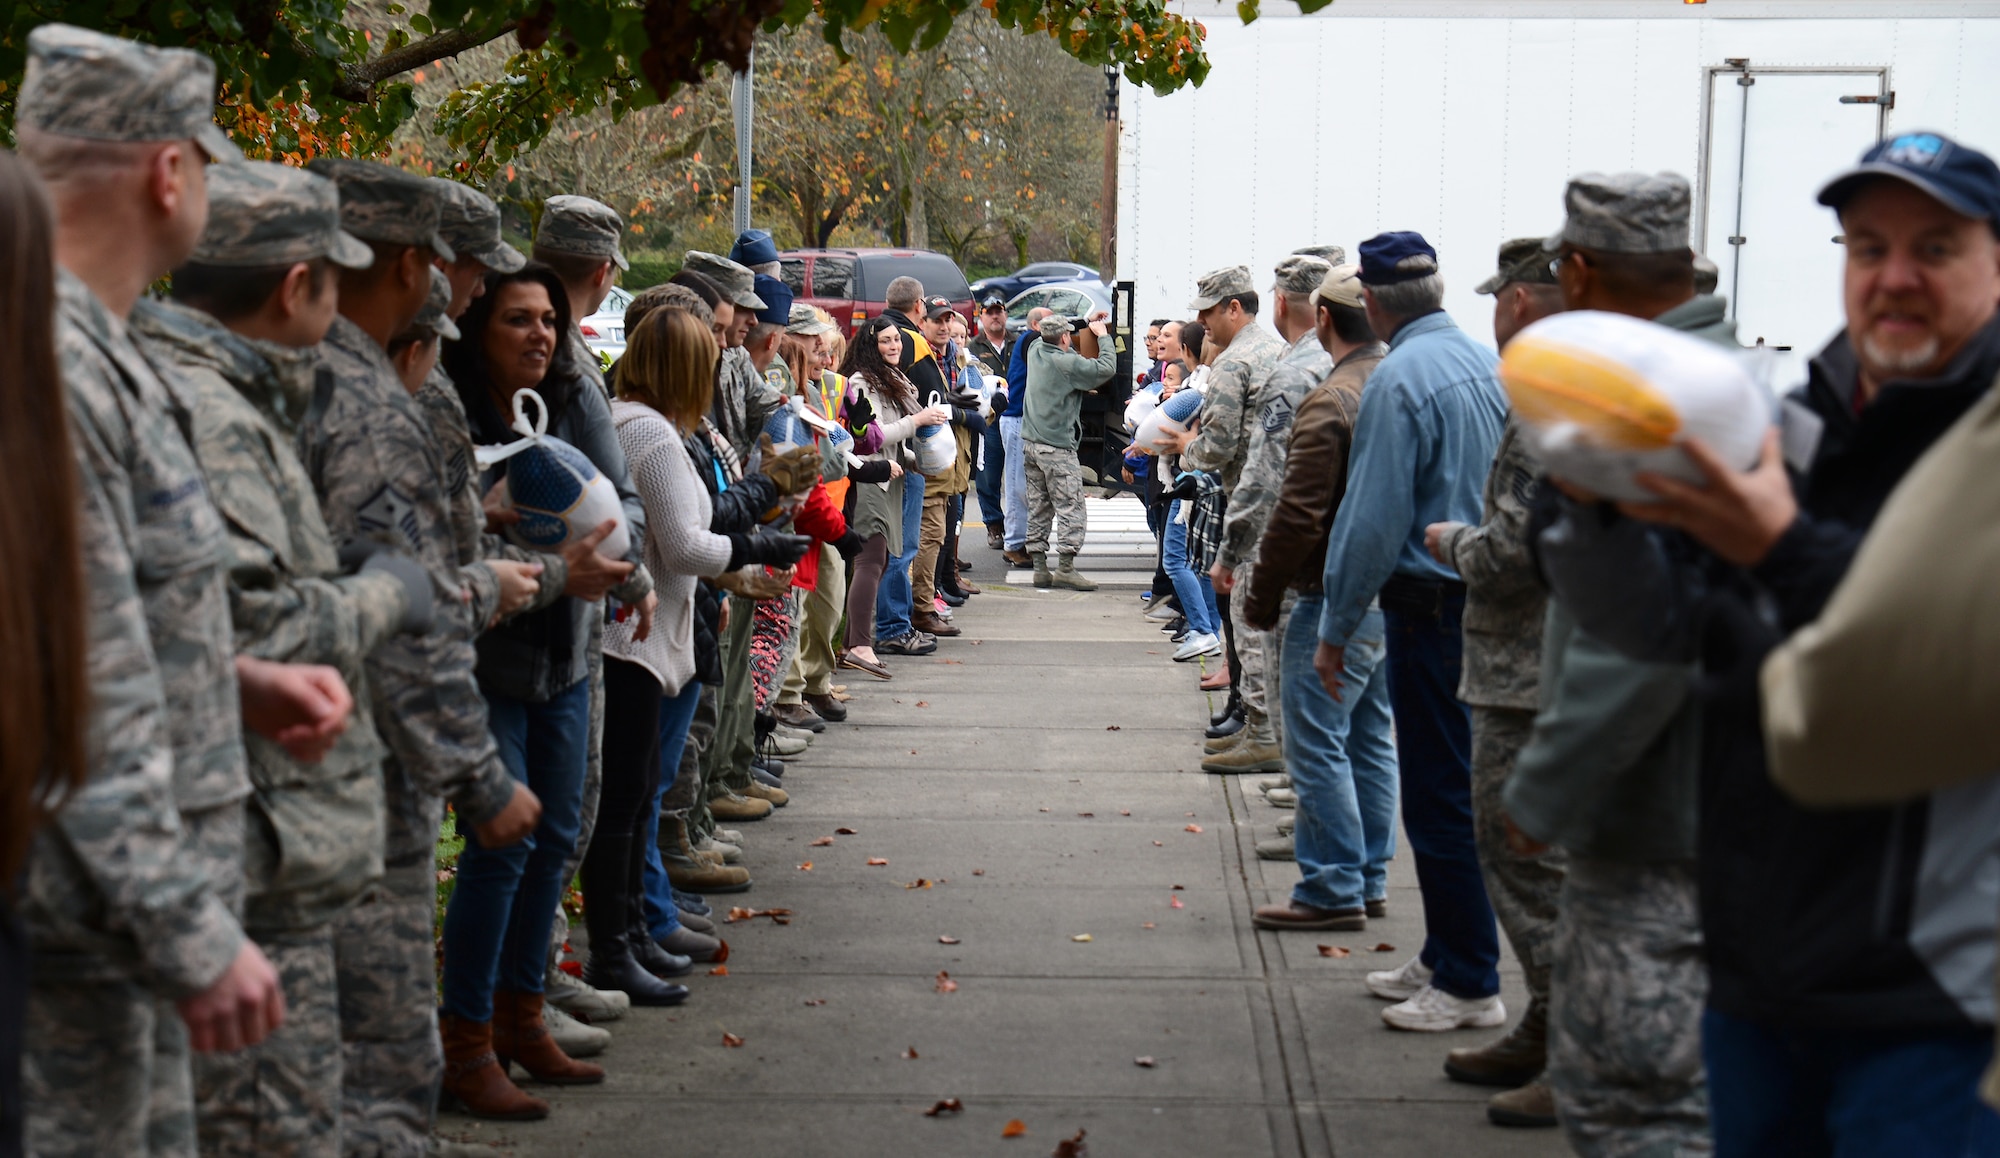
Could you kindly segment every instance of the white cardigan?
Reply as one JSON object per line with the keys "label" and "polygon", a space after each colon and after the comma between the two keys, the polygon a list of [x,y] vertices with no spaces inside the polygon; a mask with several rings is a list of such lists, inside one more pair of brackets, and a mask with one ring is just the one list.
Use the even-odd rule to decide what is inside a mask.
{"label": "white cardigan", "polygon": [[659,601],[650,635],[643,641],[633,641],[636,614],[606,627],[604,652],[644,666],[661,681],[665,696],[677,695],[695,673],[692,620],[696,579],[722,574],[733,551],[727,537],[709,532],[713,508],[707,488],[697,474],[677,428],[657,411],[641,403],[621,399],[612,402],[612,416],[631,480],[646,512],[645,564],[653,576]]}

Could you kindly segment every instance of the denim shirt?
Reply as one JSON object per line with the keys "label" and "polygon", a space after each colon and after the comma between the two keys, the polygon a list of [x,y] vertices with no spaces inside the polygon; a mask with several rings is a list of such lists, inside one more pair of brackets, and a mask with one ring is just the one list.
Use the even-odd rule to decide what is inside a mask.
{"label": "denim shirt", "polygon": [[1494,459],[1509,407],[1497,377],[1497,355],[1472,340],[1441,310],[1407,322],[1390,340],[1390,350],[1369,379],[1357,417],[1346,493],[1329,536],[1319,637],[1327,645],[1343,646],[1386,581],[1394,574],[1429,580],[1456,580],[1456,574],[1433,559],[1423,545],[1427,525],[1447,521],[1477,524],[1481,517],[1484,481]]}

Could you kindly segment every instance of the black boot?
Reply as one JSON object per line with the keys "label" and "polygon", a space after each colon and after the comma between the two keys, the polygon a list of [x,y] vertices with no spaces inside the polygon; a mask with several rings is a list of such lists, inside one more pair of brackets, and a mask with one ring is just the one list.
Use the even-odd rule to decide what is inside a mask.
{"label": "black boot", "polygon": [[1239,713],[1241,709],[1241,700],[1238,691],[1232,686],[1227,702],[1221,712],[1212,715],[1209,727],[1213,728],[1218,727],[1231,717]]}
{"label": "black boot", "polygon": [[[629,832],[601,832],[596,835],[582,867],[586,922],[591,950],[583,973],[588,985],[626,992],[634,1005],[666,1006],[680,1004],[689,995],[686,987],[662,981],[639,962],[627,926],[632,910],[629,886],[634,840]],[[646,945],[655,949],[649,937],[642,937]]]}

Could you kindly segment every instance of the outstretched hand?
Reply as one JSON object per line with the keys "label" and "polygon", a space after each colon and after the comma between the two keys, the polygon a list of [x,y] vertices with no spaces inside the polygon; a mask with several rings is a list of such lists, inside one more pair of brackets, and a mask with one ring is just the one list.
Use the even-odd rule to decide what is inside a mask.
{"label": "outstretched hand", "polygon": [[1758,464],[1746,473],[1733,470],[1700,440],[1691,438],[1683,444],[1687,456],[1704,476],[1705,485],[1691,484],[1648,471],[1635,476],[1636,483],[1660,497],[1655,503],[1620,502],[1619,510],[1630,517],[1681,530],[1725,560],[1743,568],[1759,564],[1798,516],[1798,505],[1786,473],[1777,428],[1767,431]]}

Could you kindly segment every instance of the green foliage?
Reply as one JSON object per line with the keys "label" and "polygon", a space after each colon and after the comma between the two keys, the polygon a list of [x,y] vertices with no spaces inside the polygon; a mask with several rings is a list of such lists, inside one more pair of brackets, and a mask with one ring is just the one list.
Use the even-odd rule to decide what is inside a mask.
{"label": "green foliage", "polygon": [[682,264],[680,253],[646,252],[627,252],[629,267],[621,276],[621,284],[636,291],[663,283],[679,272]]}

